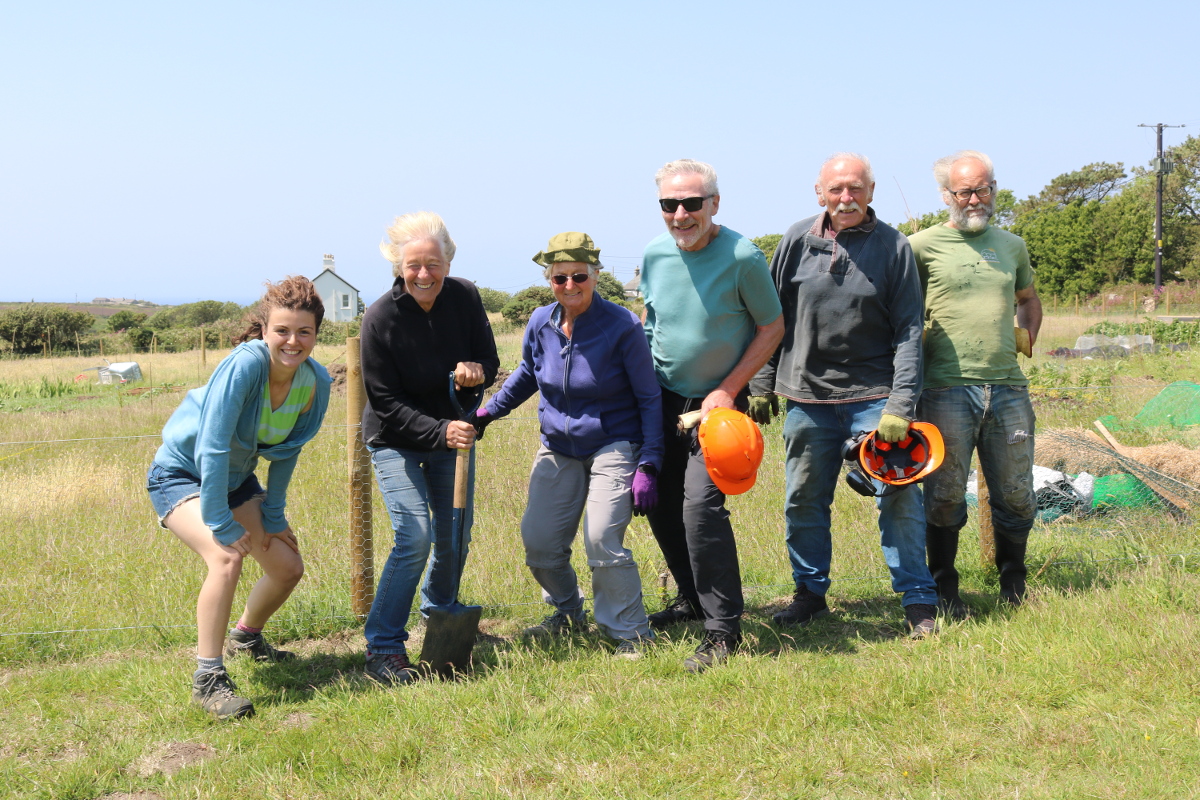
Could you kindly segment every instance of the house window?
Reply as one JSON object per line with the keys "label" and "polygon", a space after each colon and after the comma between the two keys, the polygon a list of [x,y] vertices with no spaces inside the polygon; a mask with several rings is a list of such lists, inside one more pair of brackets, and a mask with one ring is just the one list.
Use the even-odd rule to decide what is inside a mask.
{"label": "house window", "polygon": [[341,308],[346,309],[350,308],[350,298],[349,294],[341,294]]}

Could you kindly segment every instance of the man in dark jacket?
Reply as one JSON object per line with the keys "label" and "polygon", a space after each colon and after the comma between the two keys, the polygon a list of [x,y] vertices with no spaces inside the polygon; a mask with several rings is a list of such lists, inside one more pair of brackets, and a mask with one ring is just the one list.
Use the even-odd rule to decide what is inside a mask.
{"label": "man in dark jacket", "polygon": [[[796,223],[787,231],[774,255],[770,269],[784,309],[785,333],[781,347],[751,383],[751,417],[769,422],[772,392],[787,397],[785,426],[787,546],[796,588],[793,603],[773,617],[777,624],[803,624],[828,613],[826,600],[832,551],[830,510],[842,463],[841,445],[855,433],[875,431],[882,442],[905,440],[920,390],[922,301],[914,259],[905,237],[878,219],[870,207],[874,186],[869,160],[857,154],[841,153],[824,162],[815,186],[818,203],[827,211]],[[912,486],[879,497],[881,544],[895,592],[902,592],[908,630],[918,639],[934,630],[936,591],[925,560],[924,521],[920,488]]]}

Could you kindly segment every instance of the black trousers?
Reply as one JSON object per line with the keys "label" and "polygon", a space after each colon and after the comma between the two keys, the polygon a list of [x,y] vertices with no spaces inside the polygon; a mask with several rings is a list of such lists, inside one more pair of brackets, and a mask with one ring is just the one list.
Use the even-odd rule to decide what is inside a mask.
{"label": "black trousers", "polygon": [[713,483],[708,475],[698,441],[698,425],[685,433],[677,430],[678,415],[686,411],[699,409],[703,399],[683,397],[663,388],[662,394],[665,453],[658,483],[659,503],[646,517],[681,594],[704,613],[706,630],[729,636],[739,636],[744,604],[736,544],[728,510],[724,506],[725,496]]}

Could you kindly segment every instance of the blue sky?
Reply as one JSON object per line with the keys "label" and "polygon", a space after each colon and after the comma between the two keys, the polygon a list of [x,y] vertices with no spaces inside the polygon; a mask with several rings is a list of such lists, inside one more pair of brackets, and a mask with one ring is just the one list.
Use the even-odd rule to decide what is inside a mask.
{"label": "blue sky", "polygon": [[1196,2],[1092,3],[621,3],[94,3],[3,3],[0,21],[0,300],[68,301],[120,295],[171,304],[206,299],[252,301],[265,280],[320,271],[322,253],[335,254],[339,272],[371,301],[390,285],[390,268],[376,249],[386,226],[396,214],[423,209],[440,212],[459,246],[452,273],[511,292],[541,280],[530,257],[560,230],[588,231],[621,281],[629,280],[646,243],[663,230],[652,175],[667,160],[685,156],[711,162],[719,171],[722,199],[717,221],[749,236],[776,233],[817,210],[811,186],[820,162],[834,150],[860,150],[873,160],[877,182],[874,206],[882,219],[895,223],[913,215],[941,207],[929,169],[935,157],[966,147],[987,151],[996,162],[999,182],[1023,198],[1057,175],[1098,160],[1143,164],[1153,155],[1154,134],[1137,123],[1187,123],[1188,129],[1167,131],[1168,145],[1200,131],[1195,39],[1200,13]]}

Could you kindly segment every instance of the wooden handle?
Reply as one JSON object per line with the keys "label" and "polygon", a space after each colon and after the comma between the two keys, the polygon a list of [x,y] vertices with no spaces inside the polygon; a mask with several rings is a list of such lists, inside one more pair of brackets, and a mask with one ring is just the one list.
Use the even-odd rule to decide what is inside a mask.
{"label": "wooden handle", "polygon": [[459,449],[457,452],[455,474],[455,484],[454,488],[453,509],[466,509],[467,503],[469,469],[470,449]]}
{"label": "wooden handle", "polygon": [[679,415],[678,422],[678,426],[680,430],[689,430],[700,422],[703,414],[702,410],[697,410]]}

